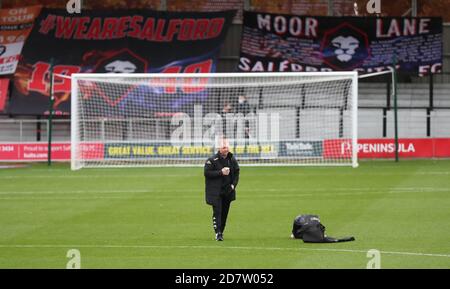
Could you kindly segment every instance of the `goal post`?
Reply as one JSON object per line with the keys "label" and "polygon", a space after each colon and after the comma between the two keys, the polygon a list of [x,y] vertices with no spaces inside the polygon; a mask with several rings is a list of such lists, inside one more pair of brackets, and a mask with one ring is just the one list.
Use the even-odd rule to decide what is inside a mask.
{"label": "goal post", "polygon": [[228,138],[232,152],[242,165],[344,165],[357,167],[357,137],[358,77],[357,72],[289,72],[277,73],[145,74],[72,74],[71,101],[71,168],[122,167],[204,165],[205,159],[217,152],[217,143],[220,138]]}

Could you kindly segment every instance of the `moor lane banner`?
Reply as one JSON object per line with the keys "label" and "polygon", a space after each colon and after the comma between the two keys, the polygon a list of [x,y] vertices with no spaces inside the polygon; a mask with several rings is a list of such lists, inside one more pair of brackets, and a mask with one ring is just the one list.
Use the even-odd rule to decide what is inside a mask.
{"label": "moor lane banner", "polygon": [[302,16],[249,12],[245,12],[240,58],[238,69],[245,72],[320,71],[333,71],[356,70],[362,73],[368,73],[387,70],[392,64],[395,55],[398,71],[419,74],[436,73],[441,72],[443,60],[442,18],[432,17],[415,18],[393,17],[340,17]]}
{"label": "moor lane banner", "polygon": [[[49,71],[52,58],[55,74],[70,75],[74,73],[204,73],[215,72],[218,53],[236,11],[208,12],[166,12],[146,10],[84,11],[79,15],[69,15],[64,9],[43,9],[36,22],[30,36],[23,49],[23,57],[19,64],[15,76],[11,101],[9,109],[9,114],[48,114],[49,92]],[[55,100],[54,109],[56,114],[70,114],[70,79],[56,76],[54,84]]]}

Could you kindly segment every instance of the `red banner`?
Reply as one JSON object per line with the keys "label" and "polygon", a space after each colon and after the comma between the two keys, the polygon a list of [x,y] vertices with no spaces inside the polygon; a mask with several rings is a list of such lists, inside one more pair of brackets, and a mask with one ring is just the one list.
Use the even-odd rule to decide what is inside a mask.
{"label": "red banner", "polygon": [[[431,138],[429,139],[399,139],[399,148],[398,146],[399,157],[410,158],[429,158],[450,157],[450,138]],[[394,139],[358,139],[358,158],[395,158],[395,144]],[[351,152],[351,142],[347,140],[326,140],[324,143],[324,150],[323,154],[324,158],[335,158],[348,157]]]}
{"label": "red banner", "polygon": [[5,108],[8,95],[9,79],[7,78],[4,78],[0,79],[0,112],[4,111]]}

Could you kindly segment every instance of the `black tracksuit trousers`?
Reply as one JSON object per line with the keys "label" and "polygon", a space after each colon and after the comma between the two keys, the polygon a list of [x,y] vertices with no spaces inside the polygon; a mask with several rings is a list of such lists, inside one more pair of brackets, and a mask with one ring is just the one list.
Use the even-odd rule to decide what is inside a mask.
{"label": "black tracksuit trousers", "polygon": [[217,204],[213,205],[213,226],[215,233],[223,233],[225,228],[227,218],[231,202],[229,199],[225,198],[221,198],[219,202]]}

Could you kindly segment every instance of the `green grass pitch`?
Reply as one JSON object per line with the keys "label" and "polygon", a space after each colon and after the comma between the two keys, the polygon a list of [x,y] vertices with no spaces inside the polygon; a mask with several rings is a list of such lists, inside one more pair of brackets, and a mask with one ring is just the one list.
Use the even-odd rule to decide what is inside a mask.
{"label": "green grass pitch", "polygon": [[[378,249],[381,254],[381,268],[450,268],[450,160],[407,160],[397,163],[390,161],[362,161],[359,168],[339,167],[242,167],[237,199],[231,206],[224,242],[215,242],[211,222],[212,209],[204,202],[204,180],[202,168],[89,169],[72,172],[67,164],[55,164],[49,169],[46,164],[31,165],[26,168],[0,170],[0,268],[65,268],[70,259],[66,256],[69,249],[79,249],[81,268],[360,268],[366,268],[370,259],[367,255],[368,249]],[[294,216],[305,213],[318,214],[326,227],[328,235],[336,237],[354,235],[356,242],[330,244],[307,244],[289,237]]]}

